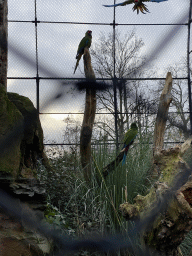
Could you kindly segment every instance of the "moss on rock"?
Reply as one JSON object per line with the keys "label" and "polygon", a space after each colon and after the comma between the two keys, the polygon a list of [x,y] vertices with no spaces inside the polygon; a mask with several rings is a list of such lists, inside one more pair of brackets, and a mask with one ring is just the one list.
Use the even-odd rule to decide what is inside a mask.
{"label": "moss on rock", "polygon": [[[35,178],[36,177],[36,173],[34,170],[36,167],[37,158],[42,158],[43,154],[44,147],[43,142],[43,132],[38,115],[38,112],[29,98],[22,96],[16,93],[7,93],[9,100],[15,105],[22,115],[24,119],[24,125],[23,140],[22,138],[20,149],[21,153],[21,157],[20,170],[19,175],[25,178],[29,178],[33,174]],[[32,171],[28,172],[30,168]],[[29,177],[28,176],[29,172],[30,173]]]}
{"label": "moss on rock", "polygon": [[25,169],[28,174],[31,168],[30,177],[33,172],[35,177],[34,169],[36,168],[36,163],[38,156],[40,159],[43,155],[44,146],[43,143],[43,131],[39,119],[37,111],[34,106],[30,99],[27,98],[16,93],[6,93],[5,89],[0,84],[0,99],[1,97],[0,106],[0,144],[2,148],[0,156],[0,176],[6,176],[8,173],[13,178],[17,178],[19,175],[26,178]]}
{"label": "moss on rock", "polygon": [[[23,136],[22,132],[24,119],[22,115],[18,109],[16,107],[8,98],[5,89],[0,84],[0,138],[0,142],[2,146],[3,144],[3,149],[1,150],[0,159],[0,172],[9,173],[11,173],[14,178],[16,176],[19,169],[20,161],[20,144]],[[21,129],[15,130],[15,134],[13,134],[13,131],[15,127],[19,128]]]}

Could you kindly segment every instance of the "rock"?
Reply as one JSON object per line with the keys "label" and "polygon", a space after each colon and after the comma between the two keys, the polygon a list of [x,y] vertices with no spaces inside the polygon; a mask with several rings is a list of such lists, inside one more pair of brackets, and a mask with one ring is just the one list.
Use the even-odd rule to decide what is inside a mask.
{"label": "rock", "polygon": [[46,207],[46,192],[44,186],[37,178],[37,162],[42,159],[42,160],[49,168],[49,162],[44,152],[43,137],[43,133],[37,111],[32,103],[28,98],[15,93],[6,93],[5,89],[0,84],[0,169],[0,188],[8,193],[9,196],[22,204],[21,211],[21,215],[19,220],[12,216],[2,208],[0,208],[0,255],[5,256],[20,256],[18,255],[32,256],[49,254],[51,249],[51,242],[37,231],[34,227],[29,227],[22,215],[23,207],[28,211],[31,217],[30,210],[36,216],[39,222],[44,219],[44,210]]}
{"label": "rock", "polygon": [[[4,140],[4,144],[0,151],[1,152],[0,157],[0,172],[2,172],[5,174],[10,175],[15,178],[18,174],[20,163],[20,150],[21,142],[23,138],[23,126],[24,118],[21,113],[16,107],[8,98],[4,88],[0,86],[0,137],[0,146]],[[11,134],[15,126],[20,127],[20,131],[18,133],[14,134],[14,140],[13,138],[13,134]]]}

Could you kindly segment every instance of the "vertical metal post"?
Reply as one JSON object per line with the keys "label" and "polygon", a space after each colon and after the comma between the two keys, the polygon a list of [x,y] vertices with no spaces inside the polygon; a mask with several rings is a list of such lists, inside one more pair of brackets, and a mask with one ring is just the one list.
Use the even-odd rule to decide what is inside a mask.
{"label": "vertical metal post", "polygon": [[189,106],[190,122],[190,134],[192,134],[192,107],[191,90],[191,86],[190,69],[190,37],[191,21],[191,14],[192,4],[192,0],[190,0],[189,14],[188,25],[188,34],[187,51],[187,66],[188,72],[187,70],[188,74],[188,86],[189,102]]}
{"label": "vertical metal post", "polygon": [[35,1],[35,23],[34,21],[35,25],[35,31],[36,47],[36,73],[37,71],[36,76],[36,107],[39,115],[39,75],[38,60],[38,48],[37,33],[37,22],[38,24],[37,17],[37,5],[36,0]]}
{"label": "vertical metal post", "polygon": [[[114,76],[113,81],[114,98],[114,104],[115,120],[115,127],[116,143],[116,152],[117,152],[119,147],[118,140],[118,132],[117,117],[118,119],[117,114],[117,82],[115,66],[116,62],[115,57],[115,36],[116,38],[115,31],[115,8],[117,7],[114,7],[114,11],[113,24],[113,78]],[[116,1],[117,0],[114,0],[114,6]]]}

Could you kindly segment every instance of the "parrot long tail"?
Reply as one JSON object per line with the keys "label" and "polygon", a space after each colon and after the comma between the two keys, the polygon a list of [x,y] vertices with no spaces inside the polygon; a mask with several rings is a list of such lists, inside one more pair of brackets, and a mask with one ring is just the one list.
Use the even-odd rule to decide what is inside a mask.
{"label": "parrot long tail", "polygon": [[80,59],[77,59],[76,64],[74,71],[74,75],[75,73],[75,72],[79,64]]}
{"label": "parrot long tail", "polygon": [[122,164],[123,166],[125,163],[126,157],[129,149],[130,143],[128,146],[124,147],[125,149],[123,157]]}
{"label": "parrot long tail", "polygon": [[126,157],[126,154],[124,153],[122,163],[122,167],[125,163]]}
{"label": "parrot long tail", "polygon": [[76,60],[76,65],[74,71],[74,75],[75,73],[75,72],[79,64],[79,62],[82,56],[82,54],[77,54],[76,56],[77,62]]}

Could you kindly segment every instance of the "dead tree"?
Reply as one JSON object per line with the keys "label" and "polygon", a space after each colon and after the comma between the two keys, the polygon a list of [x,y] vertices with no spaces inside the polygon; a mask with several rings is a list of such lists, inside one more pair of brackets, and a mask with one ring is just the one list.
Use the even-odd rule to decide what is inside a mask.
{"label": "dead tree", "polygon": [[166,124],[166,123],[168,116],[168,112],[170,104],[172,100],[171,94],[172,84],[172,76],[170,72],[168,72],[167,75],[165,82],[165,85],[161,95],[158,110],[155,127],[154,134],[154,150],[153,148],[154,155],[159,154],[157,153],[163,149],[164,141],[164,135]]}
{"label": "dead tree", "polygon": [[96,107],[96,92],[95,88],[91,88],[91,83],[96,81],[95,80],[95,76],[91,63],[91,57],[89,51],[90,50],[86,47],[84,50],[84,57],[83,55],[84,63],[84,70],[87,81],[88,82],[90,82],[90,88],[87,87],[86,90],[85,106],[84,115],[83,121],[81,129],[80,142],[80,148],[81,162],[83,170],[85,180],[89,183],[91,178],[91,143],[92,131],[95,117]]}

